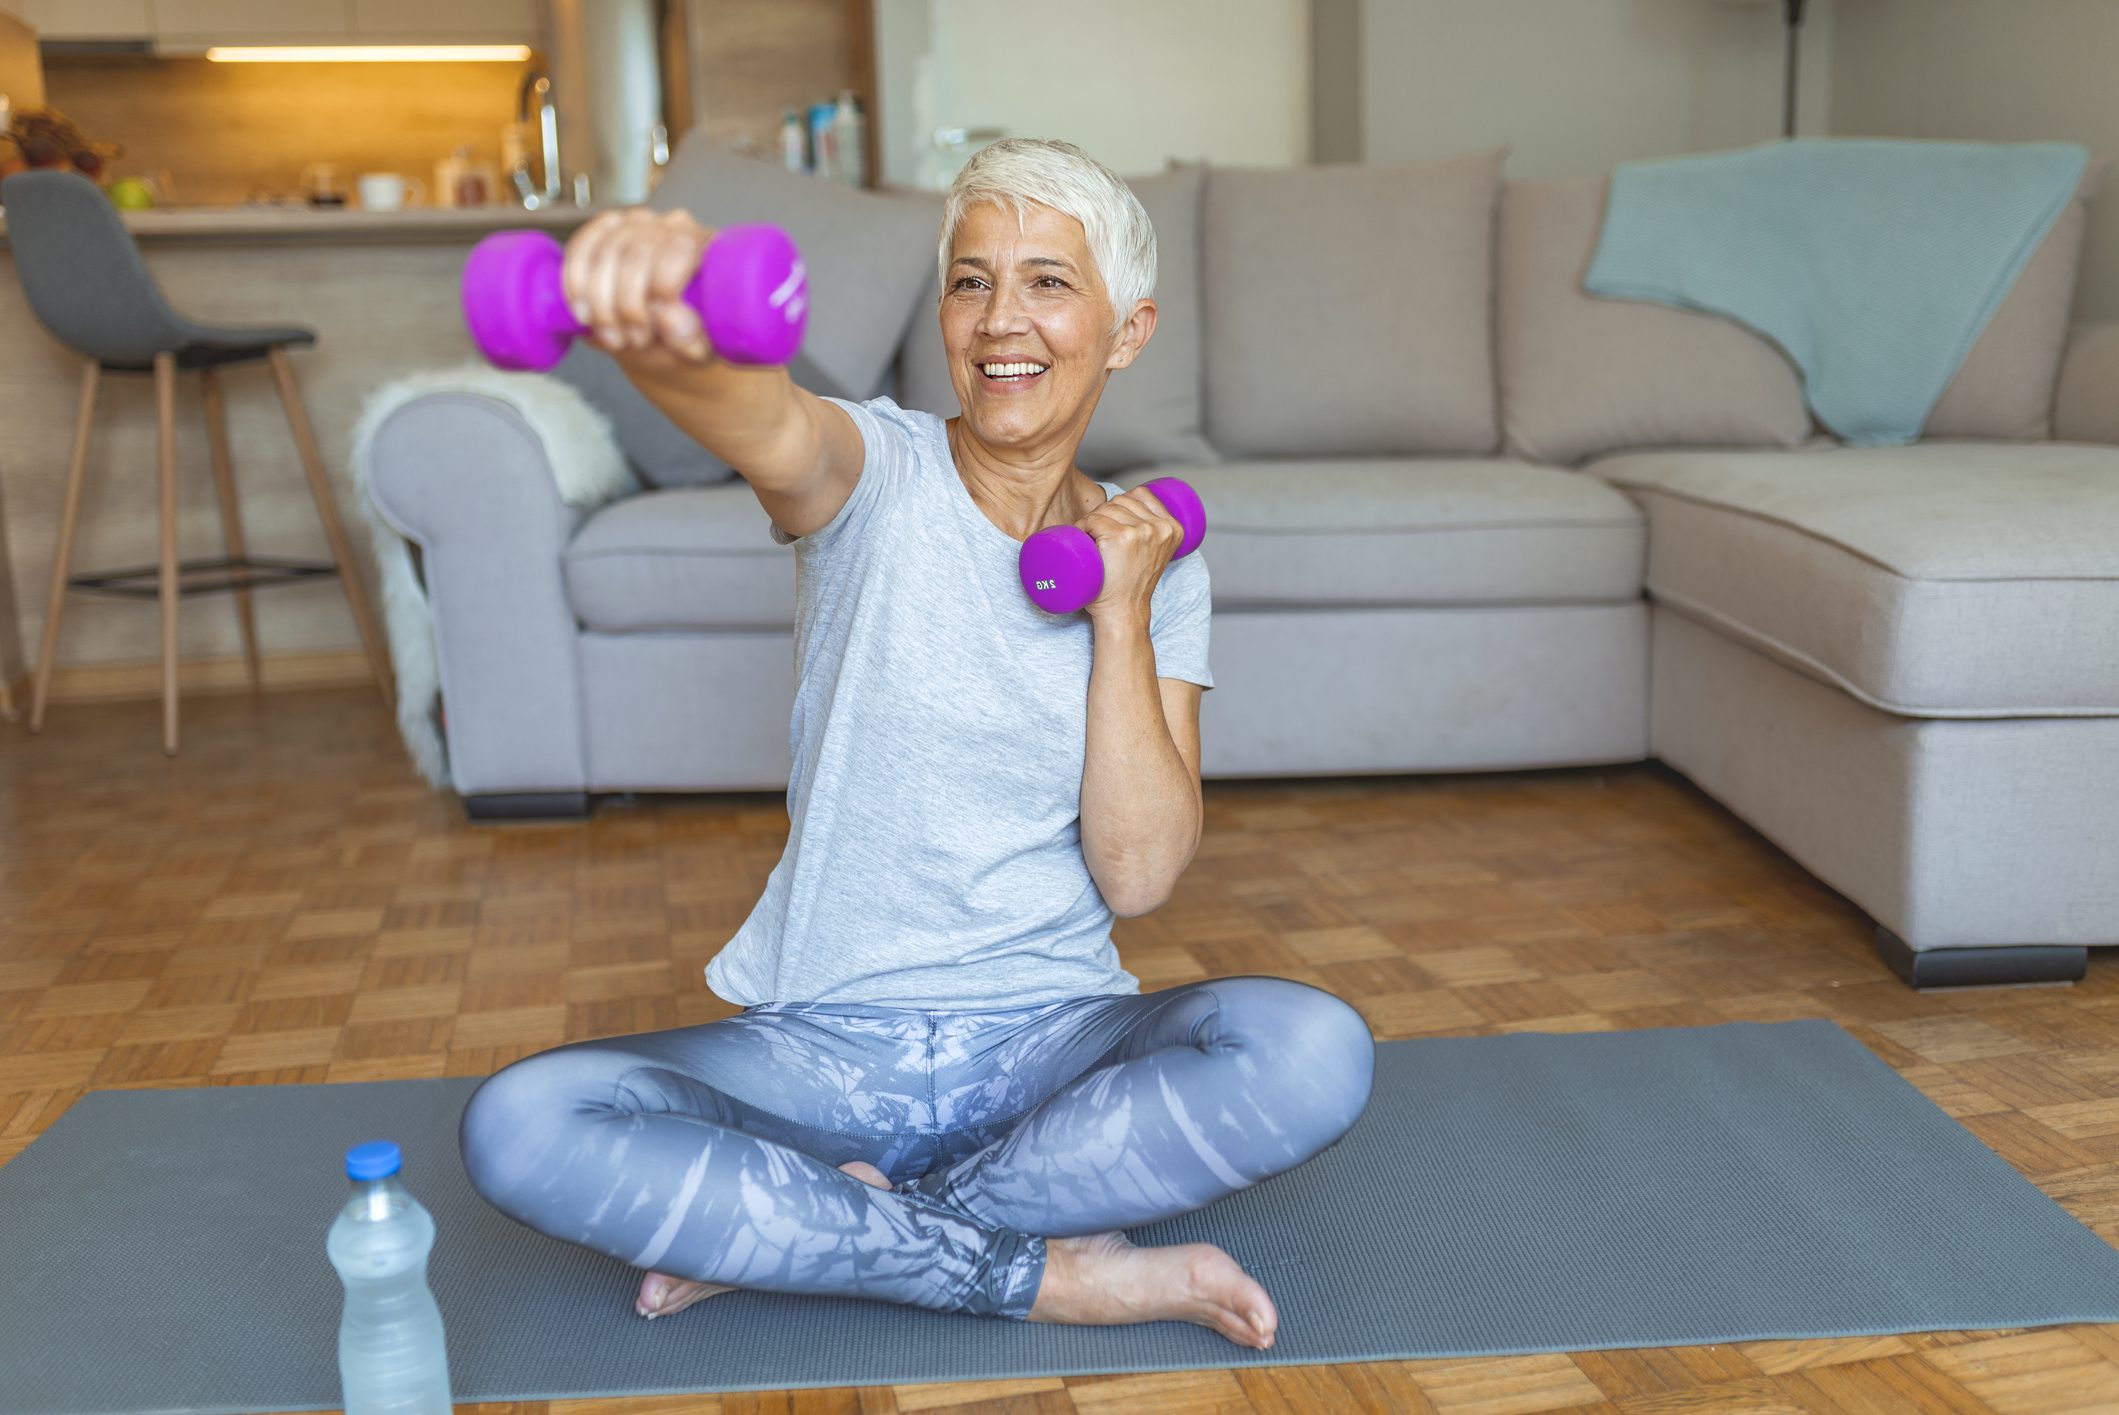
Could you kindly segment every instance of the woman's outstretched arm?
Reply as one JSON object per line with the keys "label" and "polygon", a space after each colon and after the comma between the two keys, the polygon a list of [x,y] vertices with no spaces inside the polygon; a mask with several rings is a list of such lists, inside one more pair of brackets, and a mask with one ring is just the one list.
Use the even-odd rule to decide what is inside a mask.
{"label": "woman's outstretched arm", "polygon": [[715,233],[680,210],[661,213],[635,208],[598,215],[568,240],[562,282],[574,314],[590,326],[592,342],[612,355],[643,395],[688,434],[743,475],[774,522],[791,535],[805,535],[828,524],[845,504],[861,472],[865,453],[859,433],[845,412],[795,385],[784,368],[739,366],[715,359],[697,314],[680,298]]}

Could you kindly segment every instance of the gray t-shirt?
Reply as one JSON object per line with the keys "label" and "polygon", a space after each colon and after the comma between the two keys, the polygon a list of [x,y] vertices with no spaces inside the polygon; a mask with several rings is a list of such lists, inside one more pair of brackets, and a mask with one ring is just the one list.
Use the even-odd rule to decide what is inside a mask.
{"label": "gray t-shirt", "polygon": [[[1080,841],[1080,810],[1093,630],[1087,615],[1050,616],[1029,601],[1017,574],[1018,543],[986,518],[958,477],[941,419],[880,398],[861,404],[831,399],[851,415],[866,445],[863,471],[847,502],[830,524],[800,539],[772,530],[797,553],[796,693],[791,724],[790,838],[757,906],[705,971],[712,992],[743,1007],[776,1001],[829,1001],[944,1010],[995,1010],[1100,994],[1138,994],[1140,981],[1122,968],[1109,933],[1113,917],[1089,872]],[[1150,603],[1156,674],[1208,686],[1209,575],[1198,552],[1167,567]]]}

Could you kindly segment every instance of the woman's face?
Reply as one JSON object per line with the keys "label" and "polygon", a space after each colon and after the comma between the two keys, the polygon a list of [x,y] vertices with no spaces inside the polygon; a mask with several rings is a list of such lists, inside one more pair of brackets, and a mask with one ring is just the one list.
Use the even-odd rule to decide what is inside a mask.
{"label": "woman's face", "polygon": [[1154,329],[1153,301],[1144,301],[1114,335],[1113,307],[1079,221],[1040,204],[1030,204],[1020,224],[1014,212],[989,201],[968,207],[955,233],[939,314],[953,385],[969,428],[988,446],[1039,451],[1070,437],[1078,440],[1100,396],[1108,371],[1131,362]]}

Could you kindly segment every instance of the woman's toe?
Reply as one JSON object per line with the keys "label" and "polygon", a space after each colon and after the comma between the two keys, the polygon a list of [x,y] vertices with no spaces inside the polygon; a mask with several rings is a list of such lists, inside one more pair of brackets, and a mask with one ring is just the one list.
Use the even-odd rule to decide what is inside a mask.
{"label": "woman's toe", "polygon": [[636,1304],[637,1309],[644,1317],[657,1311],[666,1300],[674,1284],[670,1280],[659,1274],[650,1273],[643,1282]]}

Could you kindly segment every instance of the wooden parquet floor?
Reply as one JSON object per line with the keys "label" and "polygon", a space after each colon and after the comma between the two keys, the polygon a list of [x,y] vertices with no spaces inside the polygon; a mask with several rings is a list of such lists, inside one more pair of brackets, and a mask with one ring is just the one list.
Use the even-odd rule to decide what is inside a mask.
{"label": "wooden parquet floor", "polygon": [[[658,798],[608,805],[589,823],[476,829],[414,778],[372,693],[349,691],[190,700],[182,755],[162,758],[155,704],[61,705],[41,738],[0,723],[0,1161],[13,1157],[88,1089],[332,1082],[489,1073],[515,1058],[571,1040],[699,1023],[732,1011],[706,991],[700,970],[747,913],[783,844],[785,812],[777,796]],[[1838,1021],[2086,1224],[2119,1242],[2119,958],[2095,957],[2082,985],[1916,994],[1873,955],[1864,918],[1724,811],[1660,767],[1447,778],[1208,785],[1209,828],[1198,859],[1169,907],[1120,927],[1122,955],[1147,988],[1253,971],[1309,980],[1355,1003],[1381,1039],[1518,1030],[1617,1029],[1822,1016]],[[1530,1356],[526,1405],[532,1415],[642,1415],[646,1412],[1386,1411],[1466,1414],[1941,1411],[2028,1415],[2119,1410],[2119,1326]]]}

